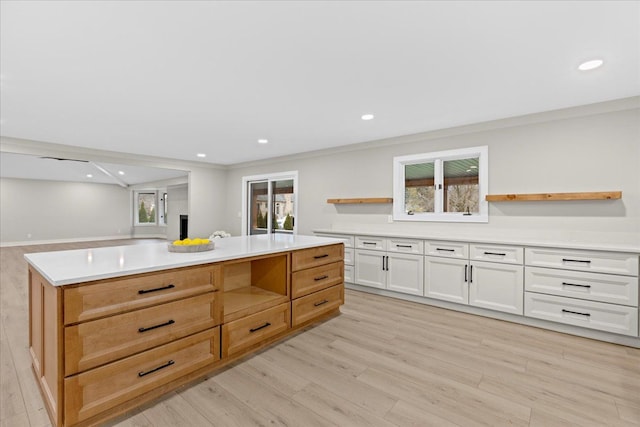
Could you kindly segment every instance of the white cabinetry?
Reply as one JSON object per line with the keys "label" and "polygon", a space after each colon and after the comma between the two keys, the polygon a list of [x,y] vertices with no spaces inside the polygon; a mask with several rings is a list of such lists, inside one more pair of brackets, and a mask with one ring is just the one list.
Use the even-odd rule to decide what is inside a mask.
{"label": "white cabinetry", "polygon": [[409,239],[388,239],[384,238],[356,236],[355,241],[355,284],[416,295],[423,295],[423,258],[422,253],[423,247],[421,241]]}
{"label": "white cabinetry", "polygon": [[525,316],[626,335],[638,336],[638,258],[637,254],[546,248],[527,248],[525,255],[526,263],[526,275]]}
{"label": "white cabinetry", "polygon": [[523,314],[523,248],[513,246],[464,244],[457,242],[425,242],[425,251],[431,255],[425,256],[425,296],[514,314]]}

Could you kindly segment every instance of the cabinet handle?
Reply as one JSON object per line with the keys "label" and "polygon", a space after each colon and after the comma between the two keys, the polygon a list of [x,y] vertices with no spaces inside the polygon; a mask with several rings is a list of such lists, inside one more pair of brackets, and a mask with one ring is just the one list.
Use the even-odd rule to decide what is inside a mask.
{"label": "cabinet handle", "polygon": [[330,276],[327,275],[325,275],[318,277],[314,278],[314,281],[318,281],[326,279]]}
{"label": "cabinet handle", "polygon": [[578,287],[590,288],[592,286],[590,285],[574,284],[572,283],[562,282],[562,285]]}
{"label": "cabinet handle", "polygon": [[506,253],[489,252],[486,252],[485,250],[484,254],[487,255],[505,256],[506,256]]}
{"label": "cabinet handle", "polygon": [[470,265],[469,274],[469,283],[473,283],[473,265]]}
{"label": "cabinet handle", "polygon": [[314,304],[315,308],[316,307],[320,306],[329,302],[329,301],[325,299],[325,300],[315,303]]}
{"label": "cabinet handle", "polygon": [[592,262],[589,260],[585,260],[567,259],[563,258],[562,261],[565,262],[571,262],[584,263],[589,264]]}
{"label": "cabinet handle", "polygon": [[453,249],[437,248],[436,247],[436,251],[442,251],[451,252],[455,252],[455,250]]}
{"label": "cabinet handle", "polygon": [[385,256],[386,260],[386,271],[389,271],[389,256]]}
{"label": "cabinet handle", "polygon": [[399,248],[407,248],[411,249],[413,247],[410,245],[402,245],[396,244],[396,247]]}
{"label": "cabinet handle", "polygon": [[468,282],[468,265],[465,265],[464,280],[465,283]]}
{"label": "cabinet handle", "polygon": [[138,294],[143,294],[160,291],[170,289],[175,288],[175,285],[171,284],[169,284],[169,285],[157,288],[150,289],[144,290],[138,290]]}
{"label": "cabinet handle", "polygon": [[328,257],[328,254],[322,254],[324,255],[320,255],[314,256],[314,259],[319,259],[323,258]]}
{"label": "cabinet handle", "polygon": [[175,321],[171,319],[171,320],[168,321],[164,323],[159,324],[154,326],[148,327],[142,327],[138,329],[138,332],[141,333],[145,332],[162,327],[167,326],[168,326],[175,323]]}
{"label": "cabinet handle", "polygon": [[138,373],[138,377],[143,377],[147,375],[168,367],[174,364],[175,364],[174,360],[169,360],[169,361],[162,365],[148,371],[143,371]]}
{"label": "cabinet handle", "polygon": [[263,325],[255,328],[250,329],[250,333],[252,333],[267,327],[272,325],[270,324],[272,323],[267,322]]}
{"label": "cabinet handle", "polygon": [[577,314],[578,315],[590,317],[590,313],[584,313],[562,309],[562,312],[565,313]]}
{"label": "cabinet handle", "polygon": [[362,242],[363,245],[376,245],[376,243],[374,242]]}
{"label": "cabinet handle", "polygon": [[385,271],[386,271],[385,268],[385,256],[382,256],[382,270]]}

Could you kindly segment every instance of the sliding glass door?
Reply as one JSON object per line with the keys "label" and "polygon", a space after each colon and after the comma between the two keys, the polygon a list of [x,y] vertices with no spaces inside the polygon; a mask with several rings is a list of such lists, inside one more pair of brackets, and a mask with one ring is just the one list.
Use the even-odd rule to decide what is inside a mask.
{"label": "sliding glass door", "polygon": [[246,209],[243,215],[246,222],[246,234],[252,235],[276,233],[295,234],[296,224],[296,199],[295,201],[297,175],[287,175],[279,174],[269,177],[247,177],[243,178],[246,193]]}

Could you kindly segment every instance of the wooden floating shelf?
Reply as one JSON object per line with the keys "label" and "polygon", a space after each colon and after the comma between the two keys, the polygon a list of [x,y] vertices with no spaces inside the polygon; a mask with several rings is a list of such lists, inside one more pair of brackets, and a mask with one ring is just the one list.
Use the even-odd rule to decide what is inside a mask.
{"label": "wooden floating shelf", "polygon": [[488,195],[485,197],[486,201],[492,202],[513,201],[560,201],[583,200],[606,200],[621,199],[622,195],[622,191],[611,191],[609,192],[585,192],[563,193],[549,193],[527,194],[514,194]]}
{"label": "wooden floating shelf", "polygon": [[327,203],[334,204],[388,204],[393,202],[393,198],[343,198],[341,199],[327,199]]}

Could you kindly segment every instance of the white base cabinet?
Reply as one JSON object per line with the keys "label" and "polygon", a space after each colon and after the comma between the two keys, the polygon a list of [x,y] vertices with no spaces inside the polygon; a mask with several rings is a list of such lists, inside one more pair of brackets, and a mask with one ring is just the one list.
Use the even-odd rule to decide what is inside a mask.
{"label": "white base cabinet", "polygon": [[464,304],[468,303],[469,288],[467,283],[468,267],[468,262],[463,260],[437,257],[425,256],[425,289],[424,296],[432,298]]}
{"label": "white base cabinet", "polygon": [[523,315],[523,290],[524,286],[523,273],[524,268],[520,265],[515,265],[485,262],[471,262],[470,265],[471,280],[469,284],[469,305],[515,314]]}
{"label": "white base cabinet", "polygon": [[354,259],[355,275],[355,283],[360,285],[384,289],[386,286],[385,253],[383,252],[371,250],[356,250]]}

